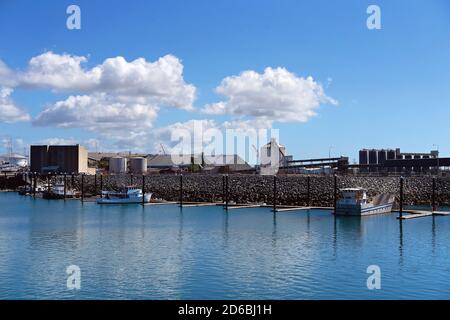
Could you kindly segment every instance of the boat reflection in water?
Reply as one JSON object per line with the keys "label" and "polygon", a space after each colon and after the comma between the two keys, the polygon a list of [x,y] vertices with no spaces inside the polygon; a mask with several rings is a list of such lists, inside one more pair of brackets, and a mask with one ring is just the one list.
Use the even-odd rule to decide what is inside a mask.
{"label": "boat reflection in water", "polygon": [[145,203],[149,203],[151,199],[152,193],[147,193],[143,194],[141,189],[133,186],[129,186],[120,192],[108,191],[102,191],[102,198],[96,200],[98,204],[135,204],[144,202]]}

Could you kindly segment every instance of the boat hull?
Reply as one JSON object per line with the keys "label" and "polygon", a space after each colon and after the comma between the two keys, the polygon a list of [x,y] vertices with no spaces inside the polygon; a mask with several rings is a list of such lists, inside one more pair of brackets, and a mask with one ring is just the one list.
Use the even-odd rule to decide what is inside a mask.
{"label": "boat hull", "polygon": [[[100,204],[140,204],[143,202],[142,195],[141,197],[123,198],[103,198],[97,199],[97,203]],[[149,203],[151,200],[152,193],[146,193],[144,196],[144,203]]]}
{"label": "boat hull", "polygon": [[393,202],[391,203],[383,204],[365,207],[361,207],[360,205],[337,205],[335,214],[342,216],[364,216],[381,214],[392,213]]}

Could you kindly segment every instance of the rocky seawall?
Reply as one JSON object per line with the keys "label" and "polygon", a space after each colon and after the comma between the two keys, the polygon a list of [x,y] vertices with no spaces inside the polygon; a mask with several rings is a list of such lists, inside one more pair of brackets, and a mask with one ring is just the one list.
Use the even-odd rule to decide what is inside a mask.
{"label": "rocky seawall", "polygon": [[[334,176],[309,176],[309,194],[308,190],[308,176],[277,176],[277,203],[284,205],[307,205],[309,196],[309,205],[314,206],[332,206],[334,193]],[[273,177],[269,176],[243,175],[229,175],[229,201],[237,203],[272,203],[273,195]],[[183,201],[208,202],[223,201],[223,175],[183,175]],[[362,187],[367,189],[370,196],[385,192],[395,193],[398,201],[400,182],[399,177],[369,177],[337,176],[337,188],[352,187]],[[430,205],[432,196],[432,177],[425,176],[421,177],[407,177],[404,181],[404,205]],[[170,201],[178,201],[180,197],[180,177],[175,175],[147,175],[145,189],[154,193],[154,198],[162,199]],[[131,184],[142,187],[142,176],[111,175],[102,177],[103,190],[116,190]],[[436,202],[441,205],[450,205],[450,178],[436,178]],[[94,176],[84,176],[84,189],[86,194],[95,194],[95,184],[99,193],[100,187],[100,176],[96,176],[96,183]],[[74,188],[80,191],[81,183],[81,176],[75,176],[74,181]],[[67,176],[67,184],[71,185],[71,177]]]}

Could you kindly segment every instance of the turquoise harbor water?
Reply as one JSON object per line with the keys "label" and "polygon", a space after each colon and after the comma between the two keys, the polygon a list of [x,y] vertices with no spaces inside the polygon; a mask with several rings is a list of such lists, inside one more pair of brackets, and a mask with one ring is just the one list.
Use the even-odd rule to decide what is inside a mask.
{"label": "turquoise harbor water", "polygon": [[[180,208],[174,205],[152,206],[104,206],[76,201],[50,201],[19,196],[14,193],[0,193],[0,299],[291,299],[371,299],[418,298],[433,299],[450,298],[450,217],[428,217],[399,222],[394,215],[361,218],[334,217],[327,211],[295,212],[273,214],[268,208],[230,210],[227,214],[221,207],[206,207]],[[66,269],[68,265],[78,265],[81,270],[81,290],[68,290],[66,284],[67,278]],[[367,266],[376,264],[381,268],[381,290],[367,290]]]}

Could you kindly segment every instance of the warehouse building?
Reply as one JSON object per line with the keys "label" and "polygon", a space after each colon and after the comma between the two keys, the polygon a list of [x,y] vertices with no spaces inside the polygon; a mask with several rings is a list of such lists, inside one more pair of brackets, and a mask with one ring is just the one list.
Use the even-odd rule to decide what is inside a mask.
{"label": "warehouse building", "polygon": [[429,167],[417,166],[395,167],[390,166],[382,167],[387,162],[391,162],[391,160],[431,159],[435,159],[439,158],[439,153],[436,149],[429,152],[421,153],[409,153],[401,152],[400,148],[395,149],[363,149],[359,151],[359,158],[360,172],[378,172],[382,168],[389,172],[421,172],[429,170]]}
{"label": "warehouse building", "polygon": [[77,144],[78,145],[32,145],[30,148],[30,168],[31,172],[38,172],[43,174],[52,172],[67,173],[73,173],[77,174],[82,173],[91,174],[95,174],[95,168],[88,168],[88,152],[84,147]]}

